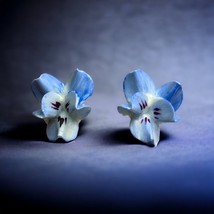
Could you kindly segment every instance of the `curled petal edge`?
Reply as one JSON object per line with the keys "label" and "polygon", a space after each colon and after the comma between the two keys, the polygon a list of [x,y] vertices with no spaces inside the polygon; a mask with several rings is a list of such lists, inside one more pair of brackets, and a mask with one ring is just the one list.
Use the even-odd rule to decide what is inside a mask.
{"label": "curled petal edge", "polygon": [[161,97],[169,101],[172,105],[175,111],[179,108],[182,103],[183,99],[183,92],[182,87],[180,83],[175,81],[176,82],[169,82],[163,85],[157,90],[156,94]]}
{"label": "curled petal edge", "polygon": [[91,110],[91,107],[89,106],[83,105],[85,106],[80,107],[73,112],[71,116],[73,118],[77,121],[79,122],[85,118],[86,117],[87,117]]}
{"label": "curled petal edge", "polygon": [[68,93],[71,91],[75,91],[77,94],[79,98],[79,102],[81,103],[87,99],[87,98],[93,94],[94,86],[93,80],[92,80],[91,76],[84,71],[82,70],[76,69],[74,73],[71,78],[71,80],[67,83],[65,87]]}
{"label": "curled petal edge", "polygon": [[64,84],[59,80],[53,76],[49,74],[45,73],[42,73],[39,78],[33,80],[31,86],[32,91],[34,95],[37,99],[39,101],[41,101],[42,97],[47,93],[51,91],[53,91],[57,93],[62,93],[64,90]]}
{"label": "curled petal edge", "polygon": [[130,116],[130,118],[133,114],[132,110],[130,106],[126,104],[124,104],[117,107],[118,112],[124,116]]}
{"label": "curled petal edge", "polygon": [[[158,118],[157,121],[158,122],[175,122],[176,120],[175,112],[173,107],[171,103],[167,100],[161,97],[153,97],[155,98],[151,99],[150,107],[151,111],[150,113],[151,115],[154,114],[154,116]],[[154,109],[158,109],[158,111],[156,110]]]}
{"label": "curled petal edge", "polygon": [[41,103],[41,108],[45,117],[53,117],[57,116],[60,112],[64,101],[62,96],[59,94],[55,92],[52,91],[47,93],[43,96]]}
{"label": "curled petal edge", "polygon": [[146,93],[155,94],[155,86],[153,81],[148,74],[143,71],[143,70],[138,69],[134,71],[126,75],[126,76],[123,83],[123,87],[124,93],[128,103],[131,103],[132,97],[135,93],[140,92]]}

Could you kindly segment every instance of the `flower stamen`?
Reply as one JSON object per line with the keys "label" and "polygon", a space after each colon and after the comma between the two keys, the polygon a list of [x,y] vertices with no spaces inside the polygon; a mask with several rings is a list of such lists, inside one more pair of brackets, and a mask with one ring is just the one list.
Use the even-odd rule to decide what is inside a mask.
{"label": "flower stamen", "polygon": [[[155,109],[154,107],[154,113],[153,111],[154,115],[160,115],[162,113],[158,112],[162,109],[156,107]],[[155,117],[155,119],[156,119],[156,118]]]}
{"label": "flower stamen", "polygon": [[[145,121],[145,125],[148,123],[146,122],[150,123],[151,122],[149,118],[145,117],[145,118],[141,120],[141,124],[142,123]],[[145,119],[146,120],[144,120],[144,119]]]}
{"label": "flower stamen", "polygon": [[59,116],[58,117],[58,121],[60,125],[60,128],[64,122],[65,119]]}
{"label": "flower stamen", "polygon": [[70,102],[66,103],[65,107],[68,112],[69,110],[69,108],[68,107],[70,103],[68,103]]}
{"label": "flower stamen", "polygon": [[139,102],[140,109],[142,110],[146,108],[147,106],[147,102],[145,100],[145,103],[142,99],[140,104]]}
{"label": "flower stamen", "polygon": [[53,105],[50,107],[56,110],[59,110],[59,108],[61,105],[61,103],[57,101],[54,103],[50,103]]}

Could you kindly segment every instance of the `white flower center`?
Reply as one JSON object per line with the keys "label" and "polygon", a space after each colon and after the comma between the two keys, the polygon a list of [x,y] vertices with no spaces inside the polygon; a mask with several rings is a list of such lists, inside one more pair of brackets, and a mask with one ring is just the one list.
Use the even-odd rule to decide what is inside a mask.
{"label": "white flower center", "polygon": [[67,101],[64,100],[60,102],[58,101],[51,103],[51,107],[55,110],[59,111],[57,118],[59,125],[60,128],[63,124],[66,125],[67,123],[67,121],[69,117],[69,107],[70,103]]}
{"label": "white flower center", "polygon": [[146,96],[147,100],[141,99],[141,101],[139,103],[140,108],[142,112],[141,113],[139,117],[140,120],[141,118],[141,123],[145,123],[146,124],[151,122],[151,119],[158,120],[159,120],[159,115],[161,115],[161,108],[156,106],[156,97],[152,95],[148,94],[146,94]]}

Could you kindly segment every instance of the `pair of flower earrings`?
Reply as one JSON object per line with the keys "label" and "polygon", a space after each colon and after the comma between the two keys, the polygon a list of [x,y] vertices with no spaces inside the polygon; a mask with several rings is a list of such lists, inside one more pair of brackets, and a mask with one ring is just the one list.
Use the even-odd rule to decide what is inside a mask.
{"label": "pair of flower earrings", "polygon": [[[126,116],[130,116],[130,130],[133,136],[144,143],[151,146],[157,146],[160,138],[160,124],[163,122],[176,122],[178,119],[174,112],[181,106],[183,98],[183,93],[181,85],[177,82],[170,82],[165,84],[156,90],[154,83],[147,73],[139,69],[126,75],[123,84],[123,88],[127,104],[125,104],[118,106],[118,112]],[[52,75],[45,73],[41,75],[38,79],[33,80],[32,85],[32,91],[35,96],[41,103],[41,109],[32,113],[37,117],[42,119],[46,122],[47,126],[46,132],[47,136],[50,141],[56,141],[59,137],[68,142],[73,140],[78,136],[79,124],[90,112],[91,108],[83,103],[85,100],[92,95],[94,88],[94,84],[92,78],[84,71],[77,69],[73,74],[69,82],[65,85]]]}

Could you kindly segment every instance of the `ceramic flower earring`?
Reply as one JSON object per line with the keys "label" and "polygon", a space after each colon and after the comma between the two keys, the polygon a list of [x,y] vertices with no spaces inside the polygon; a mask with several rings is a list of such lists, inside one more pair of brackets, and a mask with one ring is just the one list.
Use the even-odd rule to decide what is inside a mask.
{"label": "ceramic flower earring", "polygon": [[49,74],[45,73],[41,75],[38,79],[33,80],[32,85],[32,89],[33,93],[37,99],[41,102],[41,109],[32,113],[35,115],[35,116],[42,119],[46,122],[47,126],[46,132],[47,136],[50,141],[54,141],[60,138],[64,139],[66,142],[74,140],[78,136],[79,125],[80,121],[84,119],[89,113],[91,109],[89,106],[84,105],[84,101],[90,96],[92,95],[94,88],[94,84],[92,78],[85,72],[77,69],[74,73],[69,82],[65,85],[55,77]]}
{"label": "ceramic flower earring", "polygon": [[160,136],[160,127],[159,127],[162,122],[177,122],[177,117],[174,112],[179,108],[182,102],[183,98],[183,93],[181,85],[177,82],[170,82],[163,85],[163,86],[156,90],[154,84],[152,80],[148,75],[148,74],[141,70],[135,70],[127,75],[124,80],[123,85],[124,94],[128,104],[118,106],[118,112],[122,114],[130,117],[130,130],[133,136],[139,140],[149,145],[153,146],[157,146]]}

